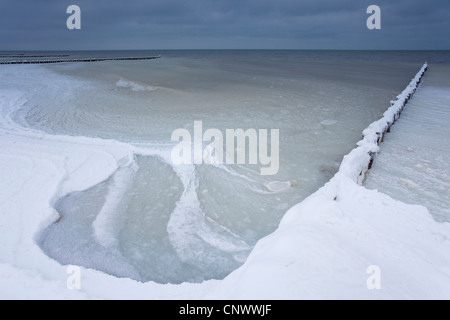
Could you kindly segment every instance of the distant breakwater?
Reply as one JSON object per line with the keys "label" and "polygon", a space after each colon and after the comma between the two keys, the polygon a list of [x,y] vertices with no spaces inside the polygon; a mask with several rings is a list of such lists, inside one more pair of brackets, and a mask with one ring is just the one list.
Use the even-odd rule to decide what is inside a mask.
{"label": "distant breakwater", "polygon": [[[137,57],[123,57],[101,58],[75,58],[53,59],[46,59],[30,60],[26,60],[23,58],[28,58],[28,56],[17,56],[23,59],[25,60],[12,60],[0,61],[0,65],[11,64],[41,64],[62,63],[85,62],[111,61],[120,60],[151,60],[161,58],[161,56]],[[29,56],[30,57],[53,58],[57,56]],[[0,56],[1,57],[9,57],[7,56]]]}

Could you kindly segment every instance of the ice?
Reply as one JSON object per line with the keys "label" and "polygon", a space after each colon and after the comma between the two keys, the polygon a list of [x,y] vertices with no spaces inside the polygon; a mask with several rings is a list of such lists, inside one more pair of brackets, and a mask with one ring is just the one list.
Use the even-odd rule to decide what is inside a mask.
{"label": "ice", "polygon": [[157,88],[154,87],[141,84],[140,84],[136,82],[124,79],[121,78],[120,80],[116,82],[117,87],[131,88],[132,91],[153,91],[157,89]]}
{"label": "ice", "polygon": [[268,190],[272,192],[281,192],[287,190],[293,186],[295,184],[290,181],[270,181],[264,185],[267,189]]}
{"label": "ice", "polygon": [[[33,126],[23,127],[14,122],[27,114],[17,114],[17,108],[31,99],[27,94],[5,84],[1,91],[0,162],[0,231],[2,242],[0,253],[0,296],[28,298],[115,298],[174,299],[217,298],[226,299],[249,298],[287,298],[450,298],[450,258],[449,223],[437,223],[423,206],[405,204],[377,191],[369,190],[356,183],[370,160],[369,152],[377,152],[378,130],[385,128],[381,121],[370,127],[356,149],[345,157],[338,173],[323,187],[293,208],[291,191],[297,191],[307,177],[293,177],[286,173],[278,181],[299,181],[298,186],[274,195],[274,201],[257,208],[269,211],[291,206],[276,230],[258,241],[259,236],[236,233],[243,225],[233,226],[239,216],[224,216],[235,203],[245,210],[242,192],[250,187],[262,190],[268,181],[258,178],[249,167],[233,167],[237,180],[223,179],[229,175],[223,168],[172,168],[167,160],[170,149],[163,145],[121,142],[116,139],[91,138],[78,135],[49,134]],[[48,226],[61,224],[66,217],[57,213],[61,200],[81,195],[94,202],[85,204],[103,209],[108,190],[122,194],[120,186],[129,184],[126,171],[122,180],[113,177],[136,156],[161,158],[168,171],[173,170],[180,182],[181,200],[177,206],[191,215],[183,216],[175,211],[170,213],[172,240],[178,253],[187,259],[196,259],[178,237],[182,233],[194,246],[199,240],[229,251],[237,261],[246,261],[243,265],[220,281],[214,280],[176,285],[141,282],[127,278],[118,278],[112,274],[139,278],[137,262],[132,266],[130,261],[143,258],[131,245],[118,256],[100,247],[86,247],[87,253],[81,255],[82,290],[67,290],[66,262],[58,262],[47,256],[37,244]],[[367,267],[378,265],[382,273],[382,290],[367,290]],[[27,68],[29,77],[52,78],[55,86],[59,78],[42,68]],[[257,242],[246,260],[238,249],[246,247],[239,237]],[[81,239],[73,236],[62,253],[69,252],[75,247],[84,247]],[[114,243],[109,236],[118,231],[113,228],[99,237],[107,244]],[[85,264],[91,258],[91,262],[103,264],[103,273]],[[334,145],[327,139],[315,140],[312,133],[311,144]],[[198,234],[184,228],[183,220],[198,227]],[[299,166],[300,155],[295,153],[289,157],[293,166]],[[263,222],[254,228],[267,225],[267,215],[256,215],[256,220]],[[8,66],[0,71],[13,74],[20,69]],[[218,210],[206,213],[201,210],[205,203]],[[72,209],[84,202],[73,200],[65,204]],[[418,162],[425,171],[433,170],[431,163]],[[227,192],[231,187],[239,192],[232,200]],[[268,194],[260,192],[256,199],[264,201]],[[226,220],[218,226],[213,214]],[[61,128],[69,128],[72,123],[60,121]],[[336,157],[331,154],[324,163],[328,165]],[[29,90],[32,83],[24,79],[24,88]],[[213,237],[214,232],[222,232],[224,237]],[[218,184],[207,177],[219,179],[222,183]],[[332,127],[339,129],[342,119]],[[293,133],[295,126],[284,128]],[[194,190],[209,190],[203,194]],[[390,112],[386,119],[396,116]],[[93,221],[95,216],[85,216]],[[302,151],[308,152],[308,144]],[[313,127],[320,122],[314,120]]]}
{"label": "ice", "polygon": [[126,216],[119,206],[122,202],[128,202],[124,199],[127,195],[127,192],[135,176],[137,169],[136,165],[132,164],[118,169],[114,175],[111,183],[109,186],[105,201],[97,216],[92,224],[94,230],[94,234],[97,240],[102,246],[110,248],[119,246],[119,234],[126,220]]}
{"label": "ice", "polygon": [[324,126],[328,126],[336,124],[337,122],[336,120],[328,119],[324,120],[319,123]]}

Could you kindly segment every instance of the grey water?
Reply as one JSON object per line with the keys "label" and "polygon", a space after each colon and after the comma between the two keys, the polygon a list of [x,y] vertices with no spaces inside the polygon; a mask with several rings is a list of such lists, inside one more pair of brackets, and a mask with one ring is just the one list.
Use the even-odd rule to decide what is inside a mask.
{"label": "grey water", "polygon": [[[450,62],[449,52],[291,51],[260,51],[221,50],[215,51],[87,52],[69,52],[71,56],[161,55],[161,59],[146,61],[113,61],[42,66],[46,76],[40,79],[18,77],[15,81],[31,90],[30,99],[13,117],[19,124],[54,134],[77,135],[119,140],[127,143],[143,145],[171,145],[171,132],[178,128],[193,130],[194,121],[202,121],[204,129],[280,129],[279,155],[280,163],[278,174],[271,176],[260,176],[258,165],[192,165],[181,172],[161,157],[137,156],[134,168],[118,172],[107,181],[84,191],[70,194],[59,200],[55,207],[63,218],[45,230],[39,244],[48,255],[61,262],[87,266],[118,276],[163,283],[199,282],[210,279],[221,279],[244,263],[252,248],[258,240],[274,231],[286,211],[322,186],[335,174],[344,155],[354,148],[364,128],[382,115],[396,95],[401,92],[425,61],[438,64]],[[103,247],[94,236],[93,226],[98,215],[107,208],[108,197],[121,193],[119,205],[109,209],[116,225],[115,246]],[[83,245],[71,246],[77,239],[83,239]]]}

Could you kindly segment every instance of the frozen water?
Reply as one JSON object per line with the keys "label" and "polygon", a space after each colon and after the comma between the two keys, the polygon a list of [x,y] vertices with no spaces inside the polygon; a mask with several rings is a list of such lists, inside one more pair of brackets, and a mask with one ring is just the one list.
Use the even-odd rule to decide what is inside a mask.
{"label": "frozen water", "polygon": [[[275,230],[287,209],[305,198],[320,187],[336,173],[343,155],[349,152],[367,124],[378,118],[419,67],[418,63],[385,63],[374,61],[354,61],[350,55],[333,64],[291,51],[276,55],[241,52],[208,54],[198,57],[172,56],[154,61],[102,63],[76,67],[56,66],[29,69],[29,74],[11,74],[5,86],[27,89],[27,100],[23,107],[11,113],[13,119],[31,130],[40,130],[51,134],[94,137],[119,140],[136,147],[135,154],[142,154],[134,162],[121,165],[107,181],[87,189],[64,195],[55,206],[62,218],[43,233],[40,243],[48,254],[62,263],[72,263],[143,281],[153,280],[161,283],[200,282],[207,279],[222,278],[243,263],[257,241]],[[258,168],[251,165],[172,166],[169,159],[162,155],[148,158],[148,149],[171,147],[170,133],[177,128],[191,129],[195,120],[202,120],[204,128],[231,129],[280,129],[280,172],[274,176],[260,176]],[[76,245],[78,238],[84,238],[90,245]],[[35,78],[45,79],[36,84]]]}

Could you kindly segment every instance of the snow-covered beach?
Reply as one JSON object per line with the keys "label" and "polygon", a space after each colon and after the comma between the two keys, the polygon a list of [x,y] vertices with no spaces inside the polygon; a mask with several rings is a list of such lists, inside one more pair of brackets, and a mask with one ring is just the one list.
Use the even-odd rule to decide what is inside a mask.
{"label": "snow-covered beach", "polygon": [[[4,298],[95,299],[301,299],[309,298],[406,299],[450,299],[450,223],[436,221],[424,206],[406,204],[383,193],[381,188],[376,191],[357,184],[357,177],[366,161],[358,154],[349,154],[340,165],[340,170],[324,186],[301,202],[287,210],[275,231],[257,241],[243,265],[221,280],[210,280],[199,283],[161,284],[151,281],[143,282],[108,274],[108,268],[114,269],[110,273],[130,275],[122,255],[111,255],[114,249],[91,259],[103,260],[104,272],[85,267],[81,267],[81,290],[67,289],[67,267],[46,255],[39,244],[46,229],[61,218],[54,206],[59,199],[72,193],[84,191],[109,179],[122,169],[126,181],[130,167],[133,176],[133,166],[136,156],[154,156],[167,160],[170,153],[169,146],[146,143],[131,143],[110,137],[106,138],[64,134],[52,133],[18,124],[17,108],[28,103],[28,97],[22,88],[11,86],[0,89],[0,178],[0,230],[2,247],[0,251],[0,296]],[[101,245],[114,248],[114,244],[117,224],[96,218],[95,234]],[[181,181],[187,206],[195,204],[189,170],[175,169],[175,174]],[[223,248],[232,243],[232,255],[250,249],[228,234],[227,237],[208,240]],[[381,288],[370,290],[367,286],[369,266],[378,266],[381,273]],[[432,98],[426,83],[434,76],[426,74],[422,87],[415,93],[420,99],[422,88],[427,98]],[[18,66],[8,66],[0,71],[4,79],[19,71]],[[339,123],[336,119],[323,119],[316,127],[325,129]],[[138,82],[113,79],[120,89],[128,89]],[[41,75],[42,69],[34,67],[28,69],[27,77]],[[169,89],[137,84],[141,88],[151,88],[150,93]],[[363,157],[373,147],[361,143]],[[445,128],[447,116],[435,120]],[[73,248],[86,245],[74,239]],[[449,153],[448,147],[441,150],[443,158]],[[111,200],[108,205],[113,209],[118,206]],[[277,206],[285,211],[284,201]],[[407,125],[405,131],[418,129]],[[133,93],[141,94],[142,90],[132,89]],[[441,67],[430,63],[429,69]],[[70,99],[71,90],[64,93]],[[434,140],[431,134],[424,139]],[[70,243],[64,250],[71,251]],[[52,73],[45,71],[47,76],[53,77]],[[62,121],[56,127],[65,125]],[[448,86],[441,90],[450,90]]]}

